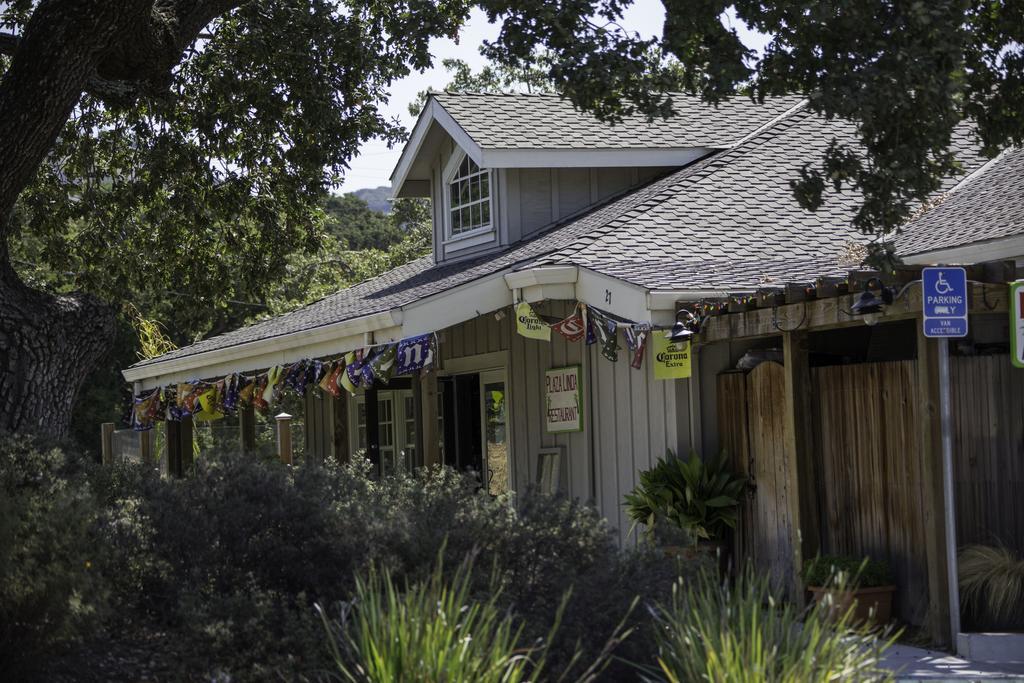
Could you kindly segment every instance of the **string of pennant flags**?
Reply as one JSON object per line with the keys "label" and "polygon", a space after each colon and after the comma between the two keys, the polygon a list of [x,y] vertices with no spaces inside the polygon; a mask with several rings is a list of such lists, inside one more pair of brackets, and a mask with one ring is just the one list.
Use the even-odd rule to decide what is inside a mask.
{"label": "string of pennant flags", "polygon": [[357,389],[387,382],[394,376],[406,375],[433,367],[437,346],[436,334],[430,333],[391,342],[359,348],[332,360],[304,359],[288,364],[274,366],[264,372],[248,375],[236,372],[214,381],[197,380],[159,387],[134,397],[131,413],[131,427],[139,432],[151,429],[160,421],[178,421],[189,417],[198,421],[216,420],[236,413],[241,408],[249,406],[265,411],[280,402],[288,391],[302,397],[309,386],[315,386],[334,397],[340,397],[343,390],[355,395]]}
{"label": "string of pennant flags", "polygon": [[552,329],[570,342],[585,340],[586,345],[600,344],[601,355],[612,362],[617,362],[619,353],[618,330],[623,329],[630,356],[630,366],[636,369],[641,369],[648,338],[653,328],[650,323],[640,323],[620,320],[593,306],[578,302],[571,313],[563,319],[549,322],[536,313],[529,303],[521,302],[515,305],[517,332],[527,338],[549,341]]}
{"label": "string of pennant flags", "polygon": [[[217,420],[250,406],[265,412],[278,403],[289,392],[302,396],[312,386],[337,398],[345,391],[354,395],[358,389],[387,383],[391,378],[433,369],[438,345],[436,333],[427,333],[398,341],[366,346],[332,360],[304,359],[274,367],[256,374],[233,373],[216,380],[196,380],[158,387],[133,397],[130,415],[131,427],[138,431],[147,431],[162,421],[179,421],[189,417],[198,421]],[[517,333],[527,338],[550,341],[552,330],[571,343],[584,341],[587,346],[599,344],[601,356],[612,362],[618,362],[620,350],[618,331],[623,330],[631,368],[641,369],[649,339],[655,338],[655,379],[672,379],[689,376],[689,345],[672,345],[663,334],[651,335],[657,328],[650,323],[626,321],[579,301],[570,314],[559,320],[539,316],[528,302],[520,302],[514,305]]]}

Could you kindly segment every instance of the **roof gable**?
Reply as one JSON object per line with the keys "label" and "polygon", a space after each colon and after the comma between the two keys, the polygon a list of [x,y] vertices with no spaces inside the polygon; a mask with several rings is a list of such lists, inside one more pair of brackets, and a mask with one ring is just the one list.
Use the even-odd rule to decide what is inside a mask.
{"label": "roof gable", "polygon": [[700,101],[696,96],[673,94],[674,116],[649,121],[642,115],[634,114],[613,125],[575,108],[571,102],[555,94],[444,93],[431,93],[391,177],[396,197],[413,195],[428,177],[420,155],[430,147],[430,136],[440,128],[482,168],[627,167],[682,167],[717,149],[727,148],[800,104],[800,96],[770,98],[761,105],[745,97],[736,97],[714,106]]}

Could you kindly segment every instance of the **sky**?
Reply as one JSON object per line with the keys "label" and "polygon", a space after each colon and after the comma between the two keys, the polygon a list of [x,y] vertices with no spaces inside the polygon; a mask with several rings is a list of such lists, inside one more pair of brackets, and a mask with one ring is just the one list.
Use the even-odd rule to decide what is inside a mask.
{"label": "sky", "polygon": [[[477,50],[483,40],[497,38],[498,25],[489,23],[481,10],[474,9],[460,37],[459,45],[449,39],[436,39],[431,44],[435,67],[421,74],[417,73],[396,82],[392,88],[390,101],[384,108],[386,115],[398,118],[410,130],[415,121],[406,108],[419,92],[428,89],[441,90],[450,79],[440,63],[447,58],[460,58],[477,70],[486,63]],[[364,144],[358,157],[353,160],[342,186],[335,191],[340,193],[391,184],[389,179],[402,148],[389,149],[385,143],[374,140]],[[621,23],[625,28],[635,31],[646,37],[661,36],[665,12],[662,0],[636,0],[626,12]],[[767,41],[765,36],[750,31],[729,13],[723,20],[737,27],[744,44],[759,51]]]}

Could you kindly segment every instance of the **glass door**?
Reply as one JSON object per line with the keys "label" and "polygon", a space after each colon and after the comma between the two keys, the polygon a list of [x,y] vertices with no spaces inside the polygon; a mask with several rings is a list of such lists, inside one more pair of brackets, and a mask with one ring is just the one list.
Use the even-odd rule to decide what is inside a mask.
{"label": "glass door", "polygon": [[484,459],[484,481],[489,494],[496,495],[509,491],[511,487],[511,467],[508,443],[507,422],[508,410],[505,374],[504,370],[492,370],[480,374],[481,415]]}

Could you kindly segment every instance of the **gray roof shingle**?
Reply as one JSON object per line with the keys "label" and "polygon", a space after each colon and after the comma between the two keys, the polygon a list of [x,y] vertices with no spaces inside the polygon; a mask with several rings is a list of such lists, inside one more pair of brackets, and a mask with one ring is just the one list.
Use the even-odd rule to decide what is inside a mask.
{"label": "gray roof shingle", "polygon": [[[661,196],[643,209],[602,225],[571,245],[540,260],[545,264],[571,263],[651,289],[672,290],[711,289],[752,290],[768,282],[809,281],[818,276],[841,274],[851,267],[842,261],[850,243],[867,241],[851,224],[862,197],[857,192],[827,193],[824,205],[813,213],[798,207],[789,184],[803,164],[819,159],[833,139],[856,145],[856,126],[841,120],[828,121],[805,109],[792,114],[738,146],[714,156],[686,174],[675,174],[660,182]],[[960,127],[955,135],[954,150],[968,173],[983,164],[967,126]],[[958,180],[949,178],[942,189],[951,188]]]}
{"label": "gray roof shingle", "polygon": [[[805,161],[815,162],[833,138],[852,142],[855,130],[852,124],[836,120],[829,121],[798,108],[727,151],[715,153],[513,246],[463,261],[434,264],[429,255],[375,278],[283,315],[223,334],[139,363],[135,367],[316,328],[404,306],[488,275],[540,265],[574,264],[650,289],[747,291],[771,283],[811,281],[816,276],[843,273],[850,266],[839,262],[850,241],[864,241],[850,225],[860,197],[852,192],[830,194],[824,206],[813,214],[798,207],[788,184]],[[955,150],[967,173],[983,165],[965,128],[956,135]],[[944,190],[956,183],[950,178]]]}
{"label": "gray roof shingle", "polygon": [[974,243],[1024,234],[1024,148],[1012,148],[1005,151],[982,168],[907,224],[896,239],[898,253],[905,256],[943,249],[959,247]]}
{"label": "gray roof shingle", "polygon": [[738,96],[712,107],[691,95],[673,94],[674,117],[649,121],[643,115],[630,115],[617,125],[607,124],[575,108],[570,101],[553,94],[436,93],[435,99],[482,149],[674,149],[699,147],[723,149],[799,104],[802,98],[794,96],[769,98],[764,104],[757,104],[747,97]]}

